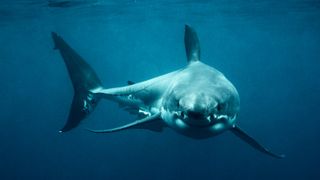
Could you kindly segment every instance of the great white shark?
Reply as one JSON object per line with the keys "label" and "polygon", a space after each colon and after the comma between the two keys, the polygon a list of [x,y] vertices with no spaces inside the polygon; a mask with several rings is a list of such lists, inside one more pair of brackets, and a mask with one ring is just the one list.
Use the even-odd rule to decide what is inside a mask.
{"label": "great white shark", "polygon": [[127,86],[112,88],[104,88],[96,73],[88,63],[57,34],[53,32],[52,36],[54,43],[54,49],[58,49],[66,65],[74,90],[74,95],[67,122],[60,132],[65,132],[74,128],[93,111],[101,99],[106,99],[119,103],[121,107],[130,112],[137,115],[140,119],[116,128],[97,130],[87,129],[95,133],[108,133],[130,129],[145,129],[160,132],[166,127],[171,128],[177,132],[190,138],[201,139],[212,137],[226,131],[230,131],[256,149],[275,158],[283,158],[284,154],[277,154],[272,152],[242,130],[236,123],[240,108],[240,100],[238,92],[234,86],[221,72],[214,68],[207,65],[200,61],[200,45],[198,37],[194,29],[188,25],[185,25],[185,33],[184,38],[187,60],[187,66],[173,72],[147,80],[142,82],[136,83],[129,81]]}

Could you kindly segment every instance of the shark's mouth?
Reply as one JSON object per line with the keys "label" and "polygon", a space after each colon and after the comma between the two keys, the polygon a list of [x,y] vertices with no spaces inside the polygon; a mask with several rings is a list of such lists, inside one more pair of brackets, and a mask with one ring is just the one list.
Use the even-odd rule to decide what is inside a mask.
{"label": "shark's mouth", "polygon": [[218,115],[216,114],[204,115],[200,113],[186,113],[182,111],[179,111],[174,113],[175,116],[187,124],[191,126],[200,127],[204,127],[213,126],[219,124],[233,124],[236,118],[236,115],[230,116],[222,114]]}

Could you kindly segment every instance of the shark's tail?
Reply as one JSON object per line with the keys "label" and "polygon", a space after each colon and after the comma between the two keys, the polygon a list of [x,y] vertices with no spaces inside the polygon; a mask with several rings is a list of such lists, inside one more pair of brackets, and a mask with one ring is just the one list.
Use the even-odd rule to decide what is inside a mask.
{"label": "shark's tail", "polygon": [[74,88],[74,95],[72,103],[70,110],[68,119],[65,125],[59,132],[65,132],[70,130],[75,127],[93,111],[97,104],[100,98],[94,95],[91,91],[98,88],[102,88],[102,85],[100,81],[95,72],[88,63],[86,63],[84,59],[79,55],[58,35],[52,31],[52,36],[54,43],[54,49],[58,49],[65,63]]}

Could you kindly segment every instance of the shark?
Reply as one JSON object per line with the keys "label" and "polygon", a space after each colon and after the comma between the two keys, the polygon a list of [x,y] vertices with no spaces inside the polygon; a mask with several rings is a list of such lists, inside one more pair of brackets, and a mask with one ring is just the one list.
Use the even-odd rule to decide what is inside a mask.
{"label": "shark", "polygon": [[184,39],[187,61],[187,65],[181,69],[141,82],[136,83],[129,80],[126,86],[111,88],[105,88],[102,84],[96,73],[93,69],[61,36],[54,32],[52,34],[55,49],[59,51],[68,71],[74,90],[74,94],[67,121],[62,129],[59,131],[60,133],[69,131],[76,127],[93,112],[95,108],[101,99],[105,99],[118,103],[121,108],[139,117],[132,122],[118,127],[98,130],[88,129],[90,132],[99,133],[110,133],[132,129],[145,129],[157,132],[162,132],[164,128],[170,128],[178,133],[190,138],[197,139],[204,139],[213,137],[224,132],[229,131],[257,150],[272,157],[280,159],[286,156],[283,154],[276,154],[260,143],[239,127],[236,122],[240,109],[240,100],[239,95],[234,85],[227,79],[223,73],[201,61],[200,52],[200,44],[198,36],[195,30],[189,25],[185,25]]}

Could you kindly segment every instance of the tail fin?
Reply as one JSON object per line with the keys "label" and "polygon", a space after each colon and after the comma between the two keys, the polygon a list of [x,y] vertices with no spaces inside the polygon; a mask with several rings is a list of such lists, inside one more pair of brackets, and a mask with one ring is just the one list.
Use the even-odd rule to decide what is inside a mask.
{"label": "tail fin", "polygon": [[97,104],[100,99],[90,92],[91,90],[96,89],[102,87],[101,82],[97,76],[95,72],[88,63],[86,63],[84,59],[79,55],[58,35],[52,31],[52,36],[54,43],[54,49],[58,49],[65,63],[74,88],[74,95],[72,103],[70,110],[68,119],[65,125],[59,132],[65,132],[70,130],[77,126],[83,119],[93,111]]}

